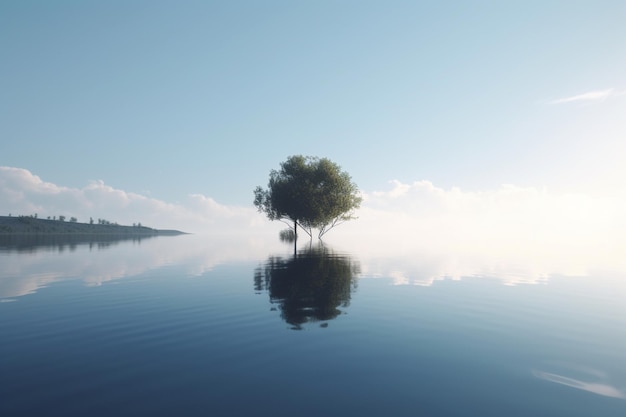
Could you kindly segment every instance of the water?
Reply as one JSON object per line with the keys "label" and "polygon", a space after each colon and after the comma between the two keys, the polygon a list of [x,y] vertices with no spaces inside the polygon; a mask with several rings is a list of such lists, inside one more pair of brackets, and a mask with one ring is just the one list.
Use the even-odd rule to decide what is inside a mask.
{"label": "water", "polygon": [[462,254],[411,252],[404,247],[375,254],[342,244],[301,244],[295,256],[291,246],[263,238],[218,239],[199,236],[177,236],[137,240],[18,242],[0,244],[0,416],[208,416],[321,416],[474,416],[626,416],[626,273],[602,268],[579,274],[541,267],[542,263],[464,258]]}

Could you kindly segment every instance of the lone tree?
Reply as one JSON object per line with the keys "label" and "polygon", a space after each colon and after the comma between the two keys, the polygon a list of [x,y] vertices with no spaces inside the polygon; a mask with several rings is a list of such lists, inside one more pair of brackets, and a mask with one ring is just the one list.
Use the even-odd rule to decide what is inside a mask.
{"label": "lone tree", "polygon": [[325,158],[296,155],[290,157],[281,164],[280,170],[271,170],[267,191],[259,186],[254,191],[254,204],[260,212],[265,213],[270,220],[279,220],[285,222],[294,233],[296,238],[298,226],[311,237],[313,228],[318,229],[318,238],[320,238],[332,228],[346,221],[354,218],[354,210],[358,208],[362,200],[357,187],[347,172],[341,170],[340,166]]}

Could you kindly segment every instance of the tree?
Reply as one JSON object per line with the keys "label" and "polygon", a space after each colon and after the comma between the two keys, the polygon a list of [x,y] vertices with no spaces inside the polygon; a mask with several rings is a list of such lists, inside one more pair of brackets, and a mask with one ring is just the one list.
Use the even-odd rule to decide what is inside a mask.
{"label": "tree", "polygon": [[341,170],[340,166],[328,159],[298,155],[290,157],[281,164],[280,170],[271,170],[267,191],[258,186],[254,191],[254,204],[260,212],[265,213],[270,220],[279,220],[287,223],[294,232],[296,239],[298,226],[311,237],[313,228],[318,229],[319,239],[332,228],[346,221],[354,218],[354,210],[358,208],[362,200],[357,187],[347,172]]}

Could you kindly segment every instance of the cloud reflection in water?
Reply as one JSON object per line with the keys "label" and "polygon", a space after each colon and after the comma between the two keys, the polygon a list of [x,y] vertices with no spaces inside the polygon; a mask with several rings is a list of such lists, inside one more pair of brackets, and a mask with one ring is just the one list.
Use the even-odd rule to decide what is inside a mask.
{"label": "cloud reflection in water", "polygon": [[604,382],[595,381],[586,381],[548,372],[538,371],[533,371],[534,376],[547,381],[559,384],[578,389],[599,395],[615,398],[626,399],[624,392],[613,386]]}
{"label": "cloud reflection in water", "polygon": [[90,242],[75,243],[70,250],[62,250],[68,246],[60,241],[51,246],[45,245],[16,248],[3,248],[0,252],[0,298],[6,299],[31,294],[54,283],[69,280],[80,280],[88,286],[98,286],[104,283],[134,276],[169,265],[184,265],[189,276],[200,276],[218,265],[233,261],[256,260],[274,248],[281,248],[280,244],[252,237],[246,238],[232,239],[190,235],[166,236],[139,240],[109,240],[101,244]]}

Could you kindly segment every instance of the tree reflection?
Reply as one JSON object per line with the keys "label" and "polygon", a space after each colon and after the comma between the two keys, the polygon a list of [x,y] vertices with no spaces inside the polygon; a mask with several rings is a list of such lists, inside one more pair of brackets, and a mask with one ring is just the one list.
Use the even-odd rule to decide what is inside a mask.
{"label": "tree reflection", "polygon": [[[255,290],[260,292],[265,290],[269,292],[270,301],[278,305],[282,318],[296,329],[300,329],[306,323],[330,320],[343,313],[341,309],[349,306],[351,291],[357,288],[357,277],[361,269],[358,262],[344,254],[338,254],[322,244],[297,253],[290,257],[270,257],[265,264],[255,270],[254,279]],[[321,327],[326,327],[328,323],[323,323]]]}

